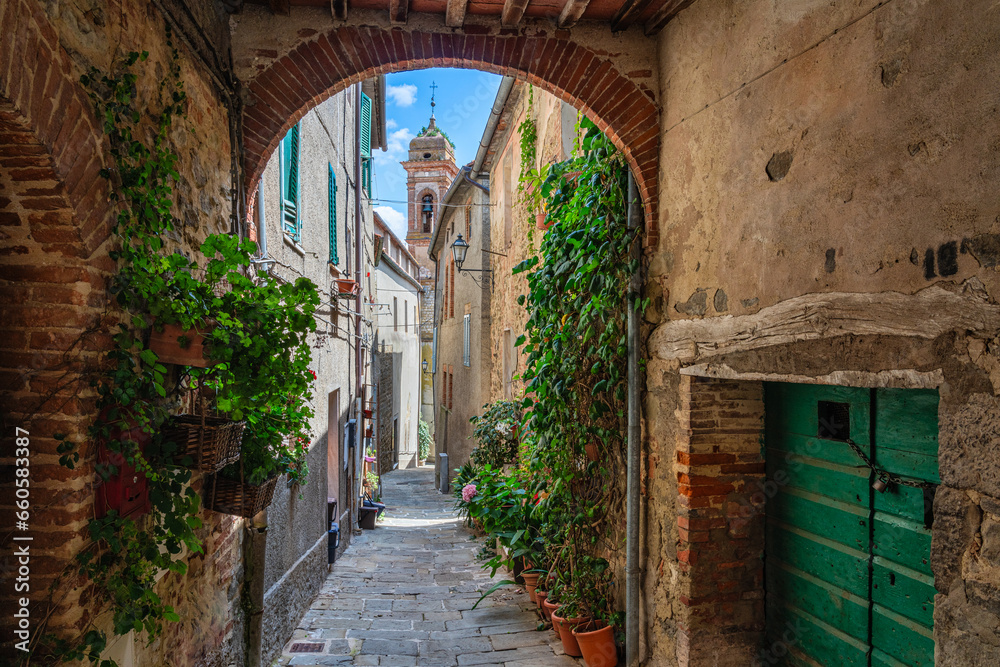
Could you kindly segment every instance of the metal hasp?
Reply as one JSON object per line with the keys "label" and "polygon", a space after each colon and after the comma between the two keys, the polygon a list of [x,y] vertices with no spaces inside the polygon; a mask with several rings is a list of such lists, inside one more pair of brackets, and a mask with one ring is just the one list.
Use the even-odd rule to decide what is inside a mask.
{"label": "metal hasp", "polygon": [[641,290],[641,236],[642,212],[637,185],[630,169],[628,179],[628,228],[636,234],[631,246],[630,259],[636,264],[630,282],[628,298],[628,370],[627,507],[626,572],[626,667],[635,667],[639,665],[640,582],[641,570],[639,561],[641,442],[639,354],[640,348],[640,328],[638,306]]}

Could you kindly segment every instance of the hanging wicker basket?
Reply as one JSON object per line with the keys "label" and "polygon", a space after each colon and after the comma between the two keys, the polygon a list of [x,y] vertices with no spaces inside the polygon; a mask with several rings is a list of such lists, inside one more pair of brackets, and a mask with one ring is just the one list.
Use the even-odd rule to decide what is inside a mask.
{"label": "hanging wicker basket", "polygon": [[278,476],[270,478],[259,485],[252,485],[235,480],[224,478],[217,474],[206,478],[204,490],[205,494],[205,505],[208,509],[218,512],[247,518],[251,518],[269,506],[272,501]]}
{"label": "hanging wicker basket", "polygon": [[[171,417],[164,426],[163,441],[175,443],[178,448],[175,458],[175,462],[186,467],[204,472],[215,472],[239,459],[242,436],[245,426],[245,421],[235,422],[224,418],[206,415],[202,416],[184,414]],[[189,465],[182,462],[188,457],[193,460]]]}

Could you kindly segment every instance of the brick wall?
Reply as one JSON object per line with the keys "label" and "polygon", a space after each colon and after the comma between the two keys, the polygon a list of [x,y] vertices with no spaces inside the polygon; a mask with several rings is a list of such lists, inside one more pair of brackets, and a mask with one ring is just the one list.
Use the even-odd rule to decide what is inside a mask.
{"label": "brick wall", "polygon": [[724,380],[685,376],[681,378],[676,470],[678,486],[677,527],[678,536],[677,553],[680,582],[676,589],[680,604],[677,641],[677,664],[683,666],[742,667],[750,663],[763,632],[764,610],[763,582],[764,512],[762,488],[765,473],[762,447],[764,406],[762,383]]}

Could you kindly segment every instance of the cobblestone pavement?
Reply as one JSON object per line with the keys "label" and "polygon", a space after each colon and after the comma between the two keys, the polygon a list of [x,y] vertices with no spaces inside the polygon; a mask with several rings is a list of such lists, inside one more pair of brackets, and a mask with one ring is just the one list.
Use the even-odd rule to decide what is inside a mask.
{"label": "cobblestone pavement", "polygon": [[578,667],[584,664],[565,655],[551,630],[536,631],[538,620],[533,605],[522,588],[505,587],[471,610],[481,593],[493,584],[475,559],[479,546],[452,510],[452,498],[434,490],[434,469],[428,466],[416,469],[398,470],[383,477],[383,499],[387,506],[386,517],[375,529],[355,537],[343,556],[333,565],[320,594],[300,622],[277,665],[356,665],[429,666],[502,665],[506,667]]}

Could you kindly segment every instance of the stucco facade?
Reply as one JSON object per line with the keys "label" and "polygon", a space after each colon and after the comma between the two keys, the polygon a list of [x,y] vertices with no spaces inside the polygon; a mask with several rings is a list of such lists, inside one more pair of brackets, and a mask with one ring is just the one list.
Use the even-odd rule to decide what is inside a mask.
{"label": "stucco facade", "polygon": [[402,468],[418,466],[418,448],[417,431],[421,407],[421,395],[424,371],[421,366],[421,316],[420,311],[423,292],[418,278],[420,267],[403,243],[375,213],[376,233],[383,236],[382,252],[375,276],[378,284],[379,303],[375,312],[379,354],[390,354],[392,358],[392,433],[396,443],[395,464]]}
{"label": "stucco facade", "polygon": [[[378,282],[373,271],[374,214],[366,192],[355,185],[357,92],[354,88],[334,96],[305,115],[298,123],[297,198],[298,233],[289,233],[283,202],[288,178],[288,158],[279,151],[269,160],[256,195],[264,201],[254,201],[252,233],[261,248],[261,258],[274,274],[290,282],[303,275],[319,287],[322,305],[317,310],[317,333],[310,337],[315,381],[311,444],[308,456],[309,478],[303,487],[279,484],[264,522],[268,525],[264,564],[265,589],[262,657],[269,659],[277,655],[325,579],[327,559],[326,518],[330,501],[337,501],[335,519],[341,527],[341,551],[349,546],[360,487],[362,441],[350,449],[345,441],[348,422],[359,418],[355,399],[365,393],[356,386],[355,370],[356,356],[360,354],[364,370],[362,385],[371,383],[370,352],[376,338],[374,302],[378,302]],[[355,340],[355,297],[337,284],[338,279],[358,280],[362,301],[362,341]],[[361,227],[356,226],[355,206],[360,193]],[[362,266],[356,266],[355,243],[361,243]],[[374,82],[364,86],[364,91],[376,96],[379,86]]]}
{"label": "stucco facade", "polygon": [[[482,407],[489,399],[489,382],[492,360],[489,353],[491,322],[490,316],[492,269],[491,255],[481,250],[490,247],[490,219],[487,195],[460,175],[452,183],[444,198],[441,216],[431,241],[429,257],[437,263],[435,295],[435,324],[437,331],[434,370],[434,396],[437,421],[434,433],[437,453],[448,453],[448,466],[452,471],[466,463],[475,443],[471,438],[472,426],[468,419],[481,413]],[[466,260],[460,272],[454,261],[451,247],[460,234],[469,244]]]}

